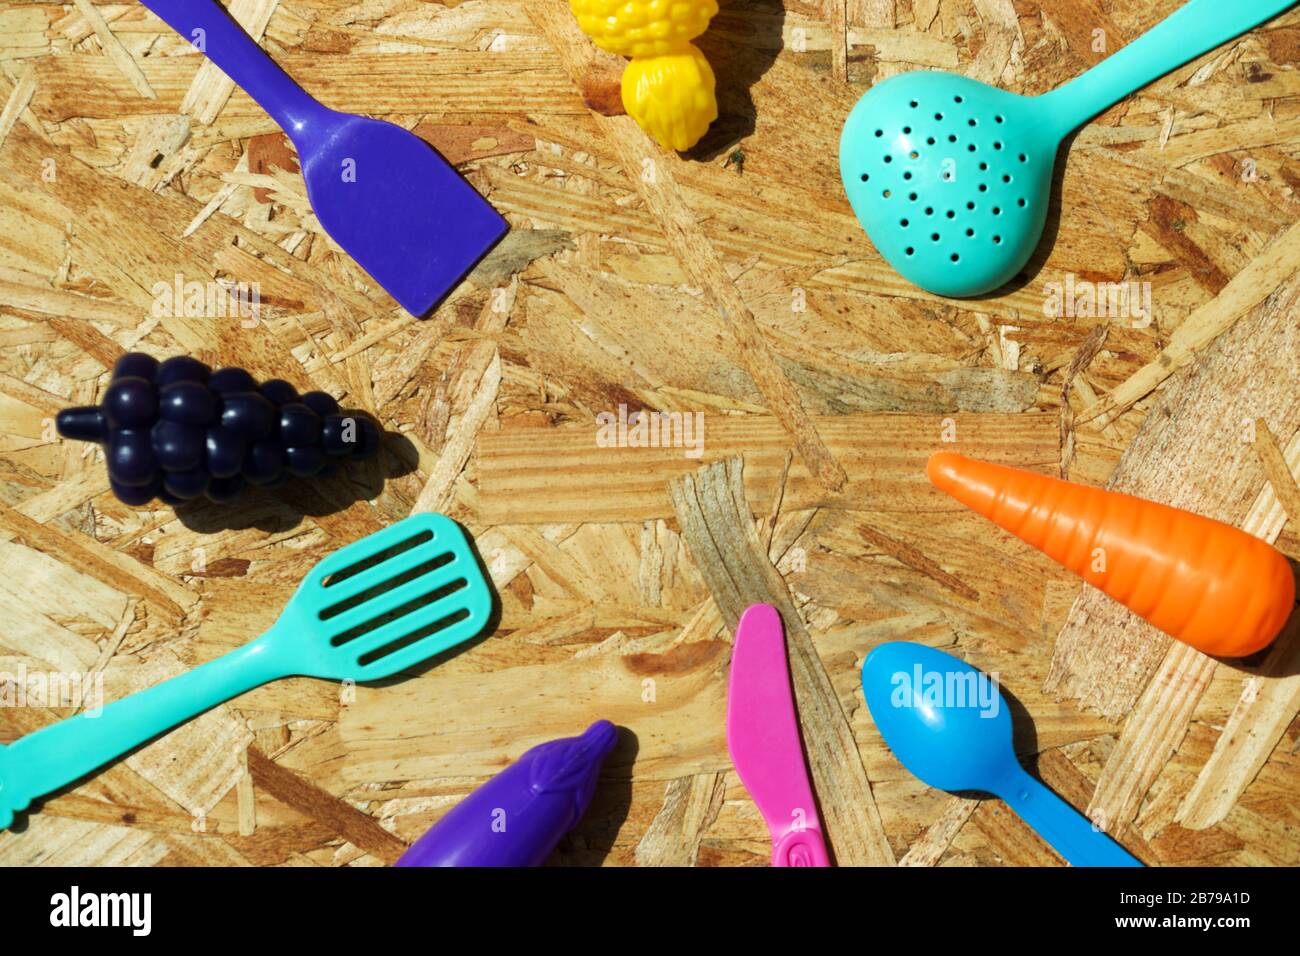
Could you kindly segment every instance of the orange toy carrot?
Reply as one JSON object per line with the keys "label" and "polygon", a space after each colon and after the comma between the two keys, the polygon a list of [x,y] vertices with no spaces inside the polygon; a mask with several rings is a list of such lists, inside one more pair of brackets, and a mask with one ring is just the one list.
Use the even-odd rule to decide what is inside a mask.
{"label": "orange toy carrot", "polygon": [[932,484],[1040,550],[1167,633],[1205,653],[1222,657],[1245,657],[1270,643],[1293,611],[1296,585],[1289,563],[1280,552],[1258,538],[1216,520],[1132,496],[941,452],[932,456],[926,469]]}

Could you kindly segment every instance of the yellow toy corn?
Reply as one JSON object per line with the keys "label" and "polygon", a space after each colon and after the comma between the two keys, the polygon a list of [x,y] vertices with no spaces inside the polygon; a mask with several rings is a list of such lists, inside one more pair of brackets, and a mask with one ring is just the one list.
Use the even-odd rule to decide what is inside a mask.
{"label": "yellow toy corn", "polygon": [[698,143],[718,114],[713,71],[701,51],[691,41],[703,33],[718,11],[717,0],[570,0],[570,7],[581,28],[602,50],[632,58],[622,78],[622,98],[625,110],[662,147],[682,151]]}

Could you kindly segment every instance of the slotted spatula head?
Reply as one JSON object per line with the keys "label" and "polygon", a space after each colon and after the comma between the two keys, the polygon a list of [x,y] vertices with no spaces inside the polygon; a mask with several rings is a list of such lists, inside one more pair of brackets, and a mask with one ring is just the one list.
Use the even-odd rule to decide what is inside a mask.
{"label": "slotted spatula head", "polygon": [[417,136],[391,123],[322,108],[320,117],[288,131],[298,149],[301,167],[313,211],[333,239],[408,312],[421,317],[446,295],[505,233],[509,225],[440,154]]}
{"label": "slotted spatula head", "polygon": [[295,673],[339,680],[369,681],[389,677],[477,635],[487,623],[493,606],[490,589],[465,534],[455,522],[439,514],[420,513],[368,536],[327,557],[309,572],[272,630],[275,653],[295,662]]}
{"label": "slotted spatula head", "polygon": [[870,89],[851,111],[840,140],[841,175],[851,205],[875,247],[900,275],[919,287],[943,296],[968,297],[992,292],[1015,277],[1029,259],[1041,238],[1049,206],[1054,166],[1062,135],[1029,99],[960,76],[939,72],[911,72],[891,78]]}

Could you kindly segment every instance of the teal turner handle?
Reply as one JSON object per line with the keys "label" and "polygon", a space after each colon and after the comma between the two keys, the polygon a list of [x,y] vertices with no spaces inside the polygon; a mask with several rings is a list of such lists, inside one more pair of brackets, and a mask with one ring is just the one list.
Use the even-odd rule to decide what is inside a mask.
{"label": "teal turner handle", "polygon": [[1065,132],[1074,129],[1141,87],[1259,25],[1295,5],[1299,0],[1191,0],[1162,22],[1070,83],[1040,98],[1040,102],[1051,106]]}
{"label": "teal turner handle", "polygon": [[290,673],[275,653],[270,631],[257,640],[208,663],[149,688],[108,704],[100,712],[85,712],[43,728],[0,749],[0,830],[12,824],[13,814],[26,808],[31,800],[60,789],[158,735],[211,708],[253,688]]}

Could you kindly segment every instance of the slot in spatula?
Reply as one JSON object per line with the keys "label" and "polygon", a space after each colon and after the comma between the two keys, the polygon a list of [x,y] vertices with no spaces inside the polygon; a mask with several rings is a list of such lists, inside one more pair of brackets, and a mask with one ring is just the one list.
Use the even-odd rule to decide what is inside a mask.
{"label": "slot in spatula", "polygon": [[508,229],[506,221],[435,150],[417,136],[391,123],[328,109],[304,92],[242,29],[215,0],[142,0],[143,4],[194,45],[269,113],[295,144],[310,203],[323,229],[380,285],[412,315],[423,316],[452,289]]}
{"label": "slot in spatula", "polygon": [[309,572],[273,626],[262,636],[243,647],[167,681],[108,704],[97,716],[82,714],[47,726],[0,749],[0,830],[33,799],[68,785],[122,754],[206,710],[274,679],[298,675],[340,680],[369,681],[390,677],[478,634],[488,621],[492,603],[490,590],[463,532],[451,519],[426,512],[411,517],[353,543],[321,561]]}

